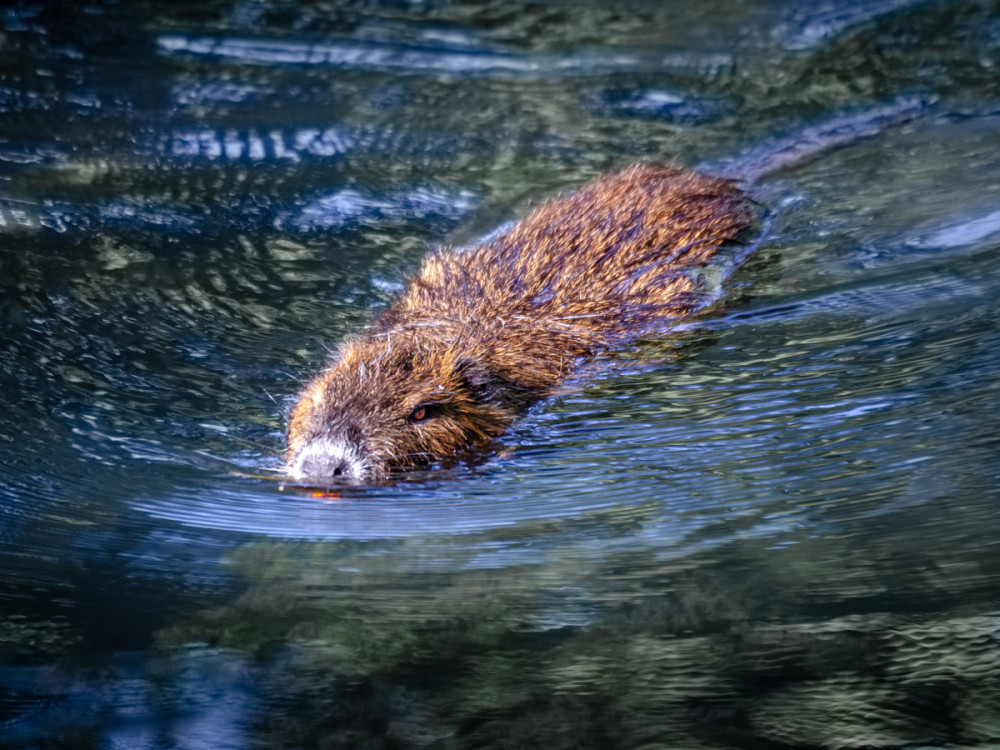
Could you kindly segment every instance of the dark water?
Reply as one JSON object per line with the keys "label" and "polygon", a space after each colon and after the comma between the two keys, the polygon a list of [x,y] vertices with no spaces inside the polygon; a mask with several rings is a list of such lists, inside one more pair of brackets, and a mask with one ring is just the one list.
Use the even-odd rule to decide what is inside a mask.
{"label": "dark water", "polygon": [[[603,4],[234,2],[108,2],[7,3],[0,11],[0,740],[2,748],[813,748],[994,747],[1000,739],[1000,7],[994,2],[608,2]],[[761,181],[756,194],[774,217],[762,247],[728,284],[720,309],[616,359],[591,365],[571,390],[531,411],[484,462],[320,499],[250,476],[278,469],[284,416],[295,391],[339,338],[359,328],[398,291],[429,245],[474,240],[540,200],[639,157],[713,164],[828,119],[903,99],[925,102],[916,119]]]}

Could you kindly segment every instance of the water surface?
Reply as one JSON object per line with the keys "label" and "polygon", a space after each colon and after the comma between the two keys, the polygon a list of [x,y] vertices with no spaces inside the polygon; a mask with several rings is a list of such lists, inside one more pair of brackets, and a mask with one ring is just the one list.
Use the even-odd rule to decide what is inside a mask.
{"label": "water surface", "polygon": [[[982,747],[1000,742],[1000,521],[1000,324],[1000,11],[993,2],[765,2],[533,4],[205,2],[23,3],[0,14],[0,746],[15,748],[293,747],[812,748]],[[544,199],[637,159],[720,165],[829,121],[902,101],[919,103],[915,118],[760,180],[753,192],[771,217],[760,249],[727,283],[715,310],[583,370],[564,392],[532,409],[483,461],[319,498],[258,477],[279,469],[284,419],[296,391],[334,346],[389,304],[430,246],[471,243]]]}

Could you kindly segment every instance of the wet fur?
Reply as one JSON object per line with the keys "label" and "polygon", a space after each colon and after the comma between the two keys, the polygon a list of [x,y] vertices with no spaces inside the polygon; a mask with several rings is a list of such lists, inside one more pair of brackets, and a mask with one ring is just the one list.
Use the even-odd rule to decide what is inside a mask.
{"label": "wet fur", "polygon": [[432,254],[399,300],[358,336],[345,342],[324,372],[303,391],[292,413],[288,431],[287,471],[298,481],[325,481],[336,477],[358,481],[380,480],[392,469],[428,466],[451,459],[500,435],[527,406],[550,393],[582,359],[621,345],[657,321],[689,315],[701,305],[698,269],[711,262],[722,245],[736,241],[755,222],[751,204],[732,182],[673,167],[637,164],[621,172],[601,177],[573,194],[547,202],[501,236],[466,252],[447,250]]}

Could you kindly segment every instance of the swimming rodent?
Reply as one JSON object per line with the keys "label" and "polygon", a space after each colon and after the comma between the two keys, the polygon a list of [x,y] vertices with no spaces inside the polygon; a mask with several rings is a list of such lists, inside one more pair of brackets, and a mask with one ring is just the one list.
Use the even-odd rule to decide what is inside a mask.
{"label": "swimming rodent", "polygon": [[573,194],[546,202],[509,230],[477,247],[465,251],[443,250],[430,255],[399,300],[357,336],[344,342],[329,365],[300,395],[289,421],[286,463],[289,478],[307,484],[381,481],[395,470],[428,467],[452,460],[497,438],[528,406],[552,392],[582,360],[621,346],[656,323],[686,317],[703,306],[701,269],[713,261],[722,248],[741,241],[757,220],[754,204],[740,185],[837,145],[869,135],[873,129],[905,119],[899,107],[861,117],[853,133],[837,120],[826,128],[828,142],[811,134],[812,147],[774,146],[765,159],[757,151],[728,171],[735,179],[708,176],[687,168],[640,163],[597,179]]}

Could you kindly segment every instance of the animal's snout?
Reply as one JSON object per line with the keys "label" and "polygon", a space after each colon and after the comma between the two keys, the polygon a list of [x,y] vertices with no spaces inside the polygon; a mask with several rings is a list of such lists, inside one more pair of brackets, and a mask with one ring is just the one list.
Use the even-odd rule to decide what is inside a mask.
{"label": "animal's snout", "polygon": [[357,446],[340,439],[318,438],[310,442],[294,457],[289,466],[289,474],[294,480],[306,482],[319,482],[333,480],[349,480],[358,481],[368,478],[369,473],[367,463]]}
{"label": "animal's snout", "polygon": [[303,458],[297,468],[298,472],[307,477],[336,477],[344,475],[349,469],[347,458],[327,455],[313,452]]}

